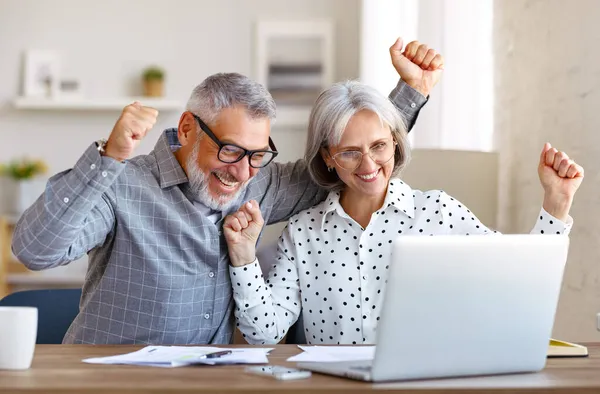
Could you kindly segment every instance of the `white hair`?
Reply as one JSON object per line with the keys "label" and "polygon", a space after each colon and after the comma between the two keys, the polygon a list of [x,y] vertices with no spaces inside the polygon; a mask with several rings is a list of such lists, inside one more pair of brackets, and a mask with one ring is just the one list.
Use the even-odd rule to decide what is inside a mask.
{"label": "white hair", "polygon": [[242,105],[251,119],[269,118],[272,125],[276,118],[276,105],[271,95],[265,87],[247,77],[237,73],[217,73],[208,77],[200,84],[194,88],[185,109],[195,114],[209,125],[214,123],[223,109]]}
{"label": "white hair", "polygon": [[345,186],[335,171],[330,172],[320,153],[320,149],[338,145],[349,121],[358,112],[364,110],[370,111],[376,114],[382,123],[390,127],[392,135],[397,144],[394,156],[394,166],[392,177],[398,175],[410,159],[410,150],[404,118],[390,100],[375,89],[357,81],[348,81],[335,84],[320,94],[315,103],[310,115],[305,157],[310,174],[316,183],[330,190],[338,189]]}

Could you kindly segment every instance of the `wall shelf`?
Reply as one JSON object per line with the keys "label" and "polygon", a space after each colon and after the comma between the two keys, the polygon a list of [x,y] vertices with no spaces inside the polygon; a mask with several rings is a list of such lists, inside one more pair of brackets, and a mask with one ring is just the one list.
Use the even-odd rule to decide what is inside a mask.
{"label": "wall shelf", "polygon": [[95,111],[109,111],[116,110],[120,111],[126,106],[138,100],[142,105],[152,107],[160,111],[168,111],[183,110],[186,104],[176,100],[160,98],[144,97],[101,98],[97,99],[81,98],[57,98],[53,99],[45,98],[23,97],[18,97],[13,100],[13,104],[15,108],[23,110],[56,110],[67,111],[72,110]]}
{"label": "wall shelf", "polygon": [[[47,99],[19,97],[13,100],[13,105],[20,110],[66,111],[120,111],[126,106],[137,100],[144,105],[154,108],[160,111],[183,111],[185,108],[185,104],[174,100],[170,100],[141,97],[134,97],[115,99],[99,99],[95,100],[87,99]],[[306,128],[308,124],[311,106],[277,105],[277,120],[274,127],[299,127]]]}

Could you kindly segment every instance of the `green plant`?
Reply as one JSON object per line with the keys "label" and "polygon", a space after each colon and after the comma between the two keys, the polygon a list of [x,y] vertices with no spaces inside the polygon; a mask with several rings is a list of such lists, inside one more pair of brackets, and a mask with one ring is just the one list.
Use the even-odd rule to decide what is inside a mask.
{"label": "green plant", "polygon": [[145,81],[156,80],[163,80],[164,78],[164,71],[160,68],[155,66],[151,66],[151,67],[146,68],[143,73],[143,78]]}
{"label": "green plant", "polygon": [[48,170],[46,163],[41,160],[34,160],[23,158],[18,160],[14,160],[6,164],[0,164],[0,175],[10,177],[16,180],[23,180],[30,179],[38,175],[45,174]]}

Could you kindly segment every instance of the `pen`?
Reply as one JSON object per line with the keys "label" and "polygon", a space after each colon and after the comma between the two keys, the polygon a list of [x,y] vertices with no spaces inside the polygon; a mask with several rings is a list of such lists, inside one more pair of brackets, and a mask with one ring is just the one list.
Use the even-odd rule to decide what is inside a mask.
{"label": "pen", "polygon": [[218,358],[225,355],[230,354],[233,352],[230,350],[226,350],[228,351],[222,351],[210,353],[209,353],[199,357],[202,358],[208,358],[206,359]]}

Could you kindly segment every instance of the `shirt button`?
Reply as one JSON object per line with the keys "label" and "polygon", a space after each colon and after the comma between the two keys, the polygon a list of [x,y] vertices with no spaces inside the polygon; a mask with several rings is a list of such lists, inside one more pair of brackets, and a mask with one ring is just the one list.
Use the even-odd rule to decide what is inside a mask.
{"label": "shirt button", "polygon": [[96,167],[96,165],[95,164],[91,164],[90,167],[90,169],[94,170]]}
{"label": "shirt button", "polygon": [[204,315],[204,318],[208,320],[209,318],[210,320],[210,313],[209,315],[208,313]]}
{"label": "shirt button", "polygon": [[63,200],[64,203],[68,203],[70,201],[68,197],[65,197]]}
{"label": "shirt button", "polygon": [[213,278],[215,276],[214,272],[210,272],[209,275],[210,278]]}
{"label": "shirt button", "polygon": [[413,104],[412,102],[410,106],[412,107],[410,108],[415,108],[416,106],[417,105],[413,102]]}
{"label": "shirt button", "polygon": [[108,173],[105,171],[104,171],[100,174],[104,177],[107,177]]}

